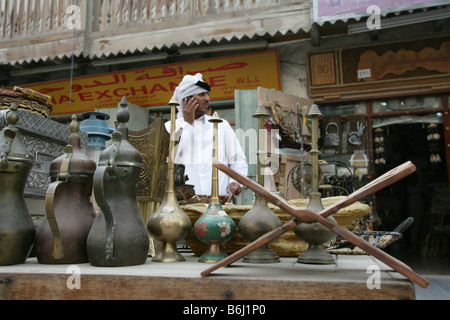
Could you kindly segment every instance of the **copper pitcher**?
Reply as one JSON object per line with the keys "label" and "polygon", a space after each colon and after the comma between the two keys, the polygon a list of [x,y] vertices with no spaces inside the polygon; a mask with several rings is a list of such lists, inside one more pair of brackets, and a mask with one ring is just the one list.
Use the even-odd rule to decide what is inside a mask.
{"label": "copper pitcher", "polygon": [[118,126],[117,131],[112,134],[112,144],[100,154],[98,167],[94,175],[94,195],[100,211],[93,224],[87,240],[87,245],[89,261],[92,265],[108,267],[121,266],[144,264],[148,256],[149,244],[149,238],[146,227],[138,207],[137,198],[137,187],[140,175],[143,168],[141,153],[134,148],[128,141],[128,129],[126,125],[129,119],[129,114],[126,108],[128,104],[125,97],[120,104],[121,108],[117,114]]}
{"label": "copper pitcher", "polygon": [[36,255],[39,263],[48,264],[71,264],[88,262],[86,240],[94,220],[95,212],[90,200],[93,184],[93,177],[96,167],[96,162],[82,153],[79,132],[79,124],[73,114],[70,126],[70,134],[64,154],[50,163],[50,174],[52,182],[47,190],[45,202],[46,210],[46,216],[37,229],[35,243]]}
{"label": "copper pitcher", "polygon": [[24,190],[27,179],[34,163],[34,159],[25,146],[21,138],[19,130],[15,125],[19,120],[17,104],[12,104],[10,109],[7,113],[7,121],[9,125],[1,131],[0,136],[0,265],[11,265],[20,264],[25,262],[31,250],[35,237],[35,228],[24,198]]}

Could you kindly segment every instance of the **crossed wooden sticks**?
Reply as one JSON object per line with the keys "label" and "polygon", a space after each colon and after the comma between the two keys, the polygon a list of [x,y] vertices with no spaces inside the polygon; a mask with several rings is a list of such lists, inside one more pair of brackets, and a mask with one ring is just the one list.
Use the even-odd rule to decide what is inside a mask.
{"label": "crossed wooden sticks", "polygon": [[351,194],[346,198],[330,206],[318,213],[310,210],[297,208],[282,198],[270,192],[263,187],[247,177],[241,175],[222,163],[214,161],[213,165],[238,182],[246,186],[256,193],[293,216],[293,218],[281,226],[267,233],[243,248],[201,272],[201,276],[206,276],[221,267],[227,266],[263,245],[270,242],[284,233],[295,228],[299,223],[307,223],[318,222],[339,235],[386,264],[407,278],[424,288],[428,287],[429,281],[414,272],[410,267],[376,247],[370,244],[348,230],[326,219],[330,215],[347,206],[383,188],[392,184],[414,172],[416,168],[411,162],[407,162],[389,171]]}

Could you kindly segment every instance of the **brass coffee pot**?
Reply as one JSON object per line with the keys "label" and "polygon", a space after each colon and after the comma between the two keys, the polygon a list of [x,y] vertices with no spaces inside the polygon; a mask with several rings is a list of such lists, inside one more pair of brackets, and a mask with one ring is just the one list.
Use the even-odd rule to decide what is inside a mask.
{"label": "brass coffee pot", "polygon": [[76,115],[72,115],[72,121],[70,125],[70,134],[64,154],[50,163],[50,174],[52,182],[47,190],[45,200],[46,216],[37,229],[35,243],[36,255],[39,263],[48,264],[71,264],[88,262],[86,241],[95,217],[95,210],[90,200],[93,184],[93,176],[96,169],[96,163],[82,152],[79,131],[79,126]]}
{"label": "brass coffee pot", "polygon": [[150,217],[147,222],[147,229],[150,235],[162,243],[162,247],[155,255],[152,260],[156,262],[173,262],[184,261],[185,259],[177,250],[176,242],[182,240],[186,237],[192,226],[190,219],[180,206],[177,199],[174,186],[174,158],[176,153],[176,149],[175,114],[175,109],[178,103],[173,97],[169,103],[171,107],[171,126],[169,147],[168,168],[167,184],[165,193],[162,201],[159,207]]}
{"label": "brass coffee pot", "polygon": [[17,112],[18,108],[16,104],[12,104],[7,114],[6,118],[9,125],[1,131],[0,136],[0,265],[9,265],[20,264],[25,262],[31,250],[35,237],[35,228],[24,198],[24,190],[27,179],[34,163],[34,159],[22,141],[19,129],[15,126],[19,120],[19,116]]}
{"label": "brass coffee pot", "polygon": [[149,239],[144,221],[138,207],[137,198],[137,186],[140,174],[143,168],[142,156],[128,141],[128,130],[127,123],[130,117],[129,113],[126,108],[129,104],[124,96],[120,104],[121,109],[117,112],[118,129],[112,135],[112,144],[100,154],[98,167],[94,174],[94,196],[100,210],[89,233],[87,240],[87,251],[90,264],[97,266],[110,267],[136,265],[145,263],[148,256],[149,244]]}

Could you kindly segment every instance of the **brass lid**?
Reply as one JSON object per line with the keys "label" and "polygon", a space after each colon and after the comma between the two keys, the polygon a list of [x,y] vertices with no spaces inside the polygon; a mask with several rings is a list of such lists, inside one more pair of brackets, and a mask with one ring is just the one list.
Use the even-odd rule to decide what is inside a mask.
{"label": "brass lid", "polygon": [[318,106],[319,105],[313,104],[310,109],[308,113],[308,117],[313,118],[311,117],[316,117],[320,119],[324,117],[324,116],[320,110]]}
{"label": "brass lid", "polygon": [[[75,113],[72,116],[72,121],[69,127],[70,129],[70,135],[68,140],[68,144],[65,149],[65,153],[51,162],[50,167],[50,175],[53,176],[63,171],[68,167],[68,173],[73,174],[93,174],[96,169],[96,165],[95,161],[91,159],[82,152],[81,147],[81,139],[79,135],[79,128],[80,126],[78,122]],[[69,162],[68,166],[62,166],[62,163],[68,160]]]}
{"label": "brass lid", "polygon": [[0,160],[6,159],[9,161],[14,161],[23,162],[34,163],[34,158],[25,145],[22,140],[20,132],[16,125],[19,120],[19,116],[17,112],[18,108],[17,104],[13,103],[10,107],[10,111],[7,111],[6,119],[9,125],[3,129],[0,133]]}
{"label": "brass lid", "polygon": [[118,112],[116,117],[118,124],[117,131],[112,134],[112,144],[100,154],[99,161],[99,166],[111,165],[113,164],[120,166],[134,166],[143,168],[143,161],[141,152],[140,152],[128,142],[128,129],[127,124],[130,118],[130,115],[127,109],[128,105],[126,97],[124,96],[120,104],[121,109]]}
{"label": "brass lid", "polygon": [[176,99],[175,96],[171,96],[173,97],[171,98],[168,104],[170,105],[174,105],[178,106],[179,104]]}
{"label": "brass lid", "polygon": [[256,118],[261,117],[269,117],[270,115],[267,109],[263,104],[259,104],[252,117]]}
{"label": "brass lid", "polygon": [[214,113],[210,119],[208,121],[212,123],[220,123],[224,121],[222,120],[217,112],[214,112]]}

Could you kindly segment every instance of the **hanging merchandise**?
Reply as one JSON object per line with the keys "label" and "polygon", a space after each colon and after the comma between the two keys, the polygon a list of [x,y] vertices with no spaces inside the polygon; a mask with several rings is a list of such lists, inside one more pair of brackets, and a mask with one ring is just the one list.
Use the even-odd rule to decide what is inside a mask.
{"label": "hanging merchandise", "polygon": [[278,102],[274,101],[271,107],[272,115],[272,119],[267,120],[266,128],[269,129],[279,130],[279,146],[282,148],[287,148],[300,149],[301,147],[300,130],[296,127],[298,122],[297,120],[299,116],[298,112],[289,111],[287,116],[285,112]]}
{"label": "hanging merchandise", "polygon": [[320,124],[321,128],[321,132],[320,136],[323,137],[322,144],[323,148],[322,149],[323,154],[340,154],[342,150],[341,149],[341,130],[340,126],[341,122],[341,116],[328,116],[323,119]]}
{"label": "hanging merchandise", "polygon": [[374,130],[374,161],[375,165],[380,166],[384,165],[386,164],[385,155],[385,140],[384,129],[380,128],[378,128]]}
{"label": "hanging merchandise", "polygon": [[[331,123],[328,123],[325,129],[325,133],[324,144],[325,147],[336,147],[340,146],[339,128],[338,124],[334,122],[329,122]],[[335,132],[333,133],[330,132],[330,126],[335,127]]]}
{"label": "hanging merchandise", "polygon": [[440,139],[441,137],[438,129],[438,125],[434,123],[427,125],[427,137],[429,149],[429,154],[430,152],[429,159],[430,163],[435,164],[440,163],[442,162],[440,143]]}
{"label": "hanging merchandise", "polygon": [[357,121],[356,126],[356,131],[353,131],[349,133],[348,138],[349,143],[356,146],[361,146],[364,134],[365,126],[362,122]]}
{"label": "hanging merchandise", "polygon": [[347,141],[348,145],[347,146],[347,153],[350,154],[354,153],[365,154],[367,153],[367,120],[366,116],[362,115],[348,115],[346,117],[348,124],[345,130],[348,130]]}

